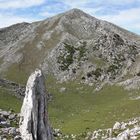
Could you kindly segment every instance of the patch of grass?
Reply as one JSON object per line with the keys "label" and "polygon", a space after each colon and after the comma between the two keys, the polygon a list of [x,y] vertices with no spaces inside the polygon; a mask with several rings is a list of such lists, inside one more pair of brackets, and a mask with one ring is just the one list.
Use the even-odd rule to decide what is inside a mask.
{"label": "patch of grass", "polygon": [[[114,86],[110,86],[106,85],[101,91],[97,92],[94,91],[94,88],[80,83],[77,80],[63,83],[57,83],[55,79],[54,79],[52,75],[48,75],[46,78],[47,91],[53,95],[52,101],[49,104],[49,116],[51,123],[54,128],[59,128],[63,133],[68,134],[77,134],[86,132],[87,130],[90,131],[101,128],[105,128],[112,127],[116,120],[117,121],[123,121],[131,118],[140,116],[140,110],[139,112],[140,105],[139,100],[130,100],[130,96],[134,92],[130,90],[131,94],[127,91],[120,87]],[[9,92],[2,88],[0,88],[0,108],[8,110],[11,108],[17,112],[20,112],[21,102],[12,95],[8,94]],[[67,90],[61,93],[60,91],[61,87],[65,87]],[[139,91],[136,93],[139,94]]]}
{"label": "patch of grass", "polygon": [[87,50],[86,47],[87,46],[87,42],[85,41],[80,43],[82,44],[79,46],[80,47],[76,49],[79,51],[78,61],[82,60],[80,59],[84,57]]}
{"label": "patch of grass", "polygon": [[19,63],[17,63],[13,64],[7,71],[4,72],[5,77],[4,75],[5,78],[10,80],[13,81],[14,81],[21,84],[25,84],[27,81],[29,74],[30,73],[25,72],[25,69],[20,69],[19,65],[17,64]]}
{"label": "patch of grass", "polygon": [[97,65],[97,67],[102,67],[107,65],[103,59],[101,58],[96,58],[94,55],[93,53],[93,55],[89,57],[89,62],[90,62]]}
{"label": "patch of grass", "polygon": [[[94,93],[94,89],[91,87],[86,86],[81,84],[76,84],[75,82],[71,82],[69,83],[57,84],[57,86],[53,87],[48,87],[49,91],[53,94],[53,101],[50,103],[49,108],[49,114],[52,124],[55,128],[59,128],[65,133],[72,133],[77,134],[83,132],[85,132],[87,128],[90,130],[94,130],[100,128],[105,128],[112,127],[112,126],[115,122],[116,121],[122,121],[129,118],[136,117],[140,115],[140,111],[139,110],[140,104],[138,100],[129,100],[129,94],[120,87],[111,86],[107,86],[102,89],[101,91]],[[66,87],[66,92],[64,93],[60,93],[59,90],[61,86]]]}
{"label": "patch of grass", "polygon": [[21,106],[21,101],[14,96],[10,94],[12,93],[9,93],[12,91],[9,91],[1,87],[0,88],[0,108],[6,110],[10,110],[11,109],[15,111],[16,112],[20,112]]}

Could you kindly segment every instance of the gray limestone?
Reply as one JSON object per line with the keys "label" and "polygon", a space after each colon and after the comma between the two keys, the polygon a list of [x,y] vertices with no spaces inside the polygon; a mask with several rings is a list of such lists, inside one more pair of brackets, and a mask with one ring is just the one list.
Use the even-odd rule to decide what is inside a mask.
{"label": "gray limestone", "polygon": [[20,130],[21,136],[23,140],[52,140],[53,138],[52,139],[51,129],[48,121],[47,102],[46,92],[45,85],[44,77],[41,71],[42,70],[37,70],[33,73],[32,73],[28,80],[26,88],[25,96],[21,110],[20,119]]}

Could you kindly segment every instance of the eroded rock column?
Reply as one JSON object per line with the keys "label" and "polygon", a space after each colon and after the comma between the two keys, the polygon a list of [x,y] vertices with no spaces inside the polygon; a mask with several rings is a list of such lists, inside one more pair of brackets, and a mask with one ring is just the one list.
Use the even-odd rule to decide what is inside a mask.
{"label": "eroded rock column", "polygon": [[32,73],[28,80],[25,93],[25,96],[21,110],[20,121],[20,132],[23,140],[50,140],[54,139],[52,137],[51,131],[48,120],[47,103],[47,96],[46,92],[45,83],[44,77],[41,71],[37,69],[34,73]]}

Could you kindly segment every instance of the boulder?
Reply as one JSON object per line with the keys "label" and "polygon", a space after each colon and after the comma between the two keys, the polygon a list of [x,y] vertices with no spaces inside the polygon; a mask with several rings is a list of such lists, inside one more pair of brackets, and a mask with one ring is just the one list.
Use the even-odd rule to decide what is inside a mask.
{"label": "boulder", "polygon": [[5,111],[0,111],[0,114],[7,118],[9,118],[7,117],[11,114],[9,112]]}
{"label": "boulder", "polygon": [[32,73],[28,80],[26,88],[25,95],[23,103],[21,110],[20,119],[20,130],[21,136],[23,140],[53,140],[52,133],[48,120],[47,103],[47,95],[45,86],[45,82],[44,77],[41,71],[42,70],[37,69],[34,73]]}
{"label": "boulder", "polygon": [[16,128],[15,127],[11,127],[9,131],[9,135],[10,134],[14,136],[16,136]]}
{"label": "boulder", "polygon": [[8,118],[11,120],[15,119],[16,115],[15,114],[11,114],[11,116],[10,114]]}
{"label": "boulder", "polygon": [[117,130],[121,129],[121,123],[117,122],[116,122],[113,127],[113,130]]}
{"label": "boulder", "polygon": [[117,140],[130,140],[130,133],[129,129],[128,129],[124,131],[117,136]]}

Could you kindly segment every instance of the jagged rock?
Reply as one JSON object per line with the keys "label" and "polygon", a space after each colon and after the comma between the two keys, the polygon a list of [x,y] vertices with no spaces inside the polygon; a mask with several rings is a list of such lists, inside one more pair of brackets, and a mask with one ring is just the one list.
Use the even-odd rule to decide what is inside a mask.
{"label": "jagged rock", "polygon": [[140,77],[138,76],[136,76],[130,79],[128,79],[124,81],[118,83],[119,86],[123,86],[126,90],[139,89],[140,87]]}
{"label": "jagged rock", "polygon": [[9,131],[9,135],[10,134],[15,136],[16,134],[16,128],[15,127],[11,127]]}
{"label": "jagged rock", "polygon": [[15,114],[11,114],[11,116],[10,114],[8,118],[11,120],[12,120],[17,116]]}
{"label": "jagged rock", "polygon": [[126,128],[126,123],[122,122],[121,125],[121,130],[127,129]]}
{"label": "jagged rock", "polygon": [[117,139],[120,140],[130,140],[130,133],[128,128],[127,130],[126,130],[118,135],[116,139],[117,140]]}
{"label": "jagged rock", "polygon": [[126,122],[116,122],[112,128],[104,129],[95,130],[94,132],[88,132],[87,135],[86,140],[100,140],[98,139],[105,140],[138,140],[138,139],[140,136],[140,117],[136,117],[138,118],[133,118],[129,120]]}
{"label": "jagged rock", "polygon": [[7,117],[11,114],[9,112],[5,111],[0,111],[0,115],[5,116],[3,117]]}
{"label": "jagged rock", "polygon": [[0,122],[6,121],[5,117],[2,115],[0,115]]}
{"label": "jagged rock", "polygon": [[47,103],[46,93],[44,77],[41,71],[42,70],[37,70],[33,73],[32,73],[28,80],[26,88],[25,96],[21,110],[20,121],[20,130],[21,136],[23,140],[53,140],[52,135],[48,120]]}
{"label": "jagged rock", "polygon": [[20,138],[22,137],[18,135],[14,137],[14,140],[23,140]]}
{"label": "jagged rock", "polygon": [[121,123],[117,122],[116,122],[113,127],[114,130],[118,130],[121,129]]}
{"label": "jagged rock", "polygon": [[65,86],[64,88],[63,86],[61,89],[60,87],[60,92],[65,92],[66,90]]}

